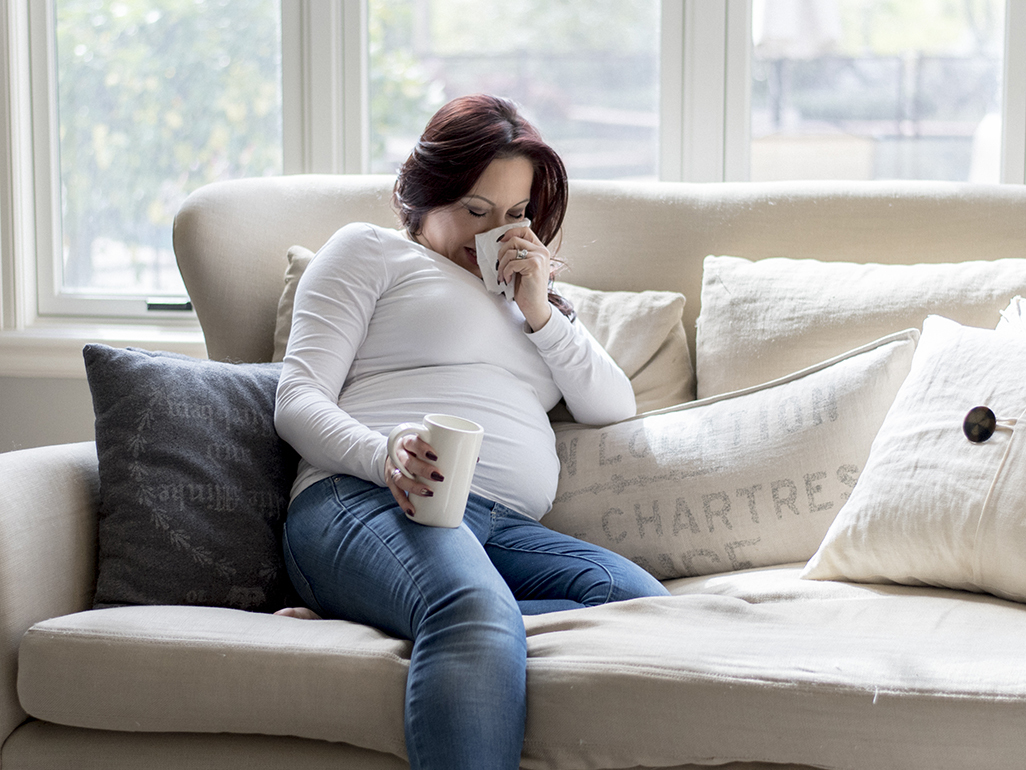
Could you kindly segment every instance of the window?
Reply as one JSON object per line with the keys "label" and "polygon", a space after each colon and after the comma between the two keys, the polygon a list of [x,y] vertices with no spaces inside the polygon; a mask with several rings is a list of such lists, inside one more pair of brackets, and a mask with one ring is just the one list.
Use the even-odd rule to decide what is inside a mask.
{"label": "window", "polygon": [[1026,0],[528,0],[513,4],[484,0],[10,0],[1,6],[0,130],[10,151],[0,162],[0,374],[14,361],[60,352],[52,370],[78,376],[82,338],[170,347],[190,322],[196,348],[195,321],[175,321],[187,314],[148,311],[146,299],[181,294],[171,251],[171,220],[185,194],[214,179],[277,173],[392,171],[408,152],[425,121],[444,100],[478,89],[501,92],[518,100],[564,157],[572,176],[702,182],[794,177],[901,178],[1026,181]]}
{"label": "window", "polygon": [[[38,13],[32,22],[52,30],[57,112],[48,118],[57,137],[56,146],[39,148],[57,155],[58,184],[50,204],[55,206],[53,260],[41,262],[40,290],[42,311],[115,314],[138,312],[144,300],[185,296],[172,251],[171,228],[174,215],[188,193],[206,183],[229,178],[282,173],[281,14],[276,0],[126,0],[119,2],[56,0],[49,24]],[[168,307],[167,301],[151,302],[150,307]]]}
{"label": "window", "polygon": [[819,0],[802,4],[787,0],[755,0],[753,7],[754,45],[751,120],[751,179],[928,179],[1000,182],[1001,112],[1005,9],[1005,0],[968,0],[956,3],[939,0],[897,3],[878,0]]}
{"label": "window", "polygon": [[523,105],[525,113],[563,157],[571,176],[582,178],[658,178],[659,0],[532,0],[513,4],[496,0],[369,0],[370,170],[390,173],[405,159],[427,120],[445,102],[457,96],[481,92],[500,93]]}

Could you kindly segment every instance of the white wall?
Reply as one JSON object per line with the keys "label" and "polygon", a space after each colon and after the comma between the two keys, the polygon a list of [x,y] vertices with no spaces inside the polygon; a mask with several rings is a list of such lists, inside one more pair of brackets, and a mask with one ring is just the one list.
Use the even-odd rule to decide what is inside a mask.
{"label": "white wall", "polygon": [[87,381],[83,378],[40,379],[36,378],[7,377],[0,379],[0,452],[46,445],[92,440],[94,436],[92,403]]}

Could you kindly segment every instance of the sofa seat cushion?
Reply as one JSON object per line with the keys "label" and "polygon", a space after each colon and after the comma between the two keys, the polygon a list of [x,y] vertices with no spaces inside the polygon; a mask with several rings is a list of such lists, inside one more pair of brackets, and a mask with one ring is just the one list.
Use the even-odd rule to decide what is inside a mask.
{"label": "sofa seat cushion", "polygon": [[[748,760],[844,768],[994,768],[1015,766],[1026,753],[1026,670],[1021,665],[1022,638],[1026,638],[1026,607],[991,597],[942,589],[800,581],[799,566],[686,579],[669,584],[676,595],[527,618],[529,703],[523,767],[573,769],[719,763]],[[38,623],[25,635],[19,656],[19,693],[25,710],[38,718],[65,725],[128,731],[262,733],[338,741],[403,756],[402,710],[410,644],[356,624],[339,621],[305,621],[226,609],[194,607],[126,607],[86,612]]]}
{"label": "sofa seat cushion", "polygon": [[223,608],[172,606],[139,606],[94,610],[45,621],[28,631],[19,650],[19,698],[31,706],[31,715],[57,724],[104,729],[155,732],[217,732],[286,735],[334,740],[396,754],[404,752],[402,718],[409,645],[366,626],[341,621],[315,622]]}
{"label": "sofa seat cushion", "polygon": [[[406,761],[393,755],[361,749],[345,744],[305,739],[252,735],[196,733],[136,733],[90,730],[31,720],[15,731],[2,746],[2,767],[20,770],[181,770],[390,770],[411,770]],[[815,770],[807,766],[744,762],[718,765],[715,770]],[[708,770],[707,766],[688,763],[663,770]]]}

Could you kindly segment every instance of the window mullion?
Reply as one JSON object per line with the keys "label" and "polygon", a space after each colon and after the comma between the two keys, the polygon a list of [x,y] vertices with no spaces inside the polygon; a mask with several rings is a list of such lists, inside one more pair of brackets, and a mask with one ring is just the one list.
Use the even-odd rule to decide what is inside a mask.
{"label": "window mullion", "polygon": [[750,0],[663,0],[662,11],[660,177],[668,181],[713,182],[747,177],[746,155],[727,164],[728,147],[740,146],[747,135],[745,117],[748,112],[747,55],[745,47],[750,35]]}
{"label": "window mullion", "polygon": [[32,150],[33,164],[37,294],[38,311],[40,315],[57,314],[63,309],[58,302],[58,289],[62,280],[61,267],[58,261],[59,227],[59,167],[56,113],[56,66],[53,18],[55,11],[52,1],[29,4],[28,23],[31,77]]}
{"label": "window mullion", "polygon": [[1001,178],[1004,183],[1026,184],[1026,0],[1006,0],[1006,24],[1005,61],[1003,85],[1002,132],[1002,169]]}
{"label": "window mullion", "polygon": [[344,99],[343,103],[341,133],[343,137],[343,171],[347,173],[367,173],[369,169],[369,143],[370,123],[368,89],[368,21],[367,0],[343,0],[343,19],[342,80]]}
{"label": "window mullion", "polygon": [[296,0],[282,3],[284,130],[284,168],[286,173],[364,173],[367,167],[368,130],[366,84],[366,0],[345,0],[339,3],[316,0]]}
{"label": "window mullion", "polygon": [[683,134],[684,180],[692,182],[723,182],[724,131],[726,63],[726,0],[685,0],[684,15],[684,53]]}
{"label": "window mullion", "polygon": [[723,181],[748,181],[750,177],[751,107],[752,0],[727,0],[727,18],[726,29],[724,98]]}
{"label": "window mullion", "polygon": [[342,69],[342,7],[334,2],[327,3],[316,0],[295,0],[282,3],[284,140],[284,172],[289,173],[338,173],[342,171]]}
{"label": "window mullion", "polygon": [[662,0],[660,19],[661,34],[660,57],[659,176],[662,181],[682,181],[684,177],[683,108],[684,78],[684,0]]}
{"label": "window mullion", "polygon": [[34,222],[31,98],[28,34],[28,4],[12,3],[3,5],[5,12],[0,20],[3,37],[0,47],[3,58],[0,64],[0,128],[3,151],[0,157],[0,250],[0,331],[23,330],[35,320],[35,296],[36,288]]}

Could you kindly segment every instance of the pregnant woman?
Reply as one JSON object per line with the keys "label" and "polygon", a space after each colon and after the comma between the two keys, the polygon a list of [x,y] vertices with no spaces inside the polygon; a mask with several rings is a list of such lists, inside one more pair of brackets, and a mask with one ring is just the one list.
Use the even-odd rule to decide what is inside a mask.
{"label": "pregnant woman", "polygon": [[[634,564],[607,550],[549,530],[539,521],[551,507],[560,468],[547,412],[562,398],[578,422],[601,425],[635,415],[635,404],[629,380],[575,317],[569,303],[550,292],[555,248],[567,203],[567,179],[562,161],[508,100],[475,95],[450,102],[433,117],[399,174],[392,197],[403,227],[397,231],[360,223],[343,226],[320,251],[298,285],[293,324],[277,396],[276,427],[303,457],[285,525],[286,562],[295,588],[308,606],[286,614],[340,618],[368,624],[413,642],[405,705],[406,748],[413,769],[518,768],[526,713],[526,640],[522,616],[667,593],[660,583]],[[429,483],[407,477],[389,459],[385,438],[397,423],[420,421],[426,413],[449,413],[481,424],[485,433],[462,524],[453,529],[416,525],[417,502],[433,493]],[[512,301],[484,287],[475,236],[506,224],[495,265],[500,283],[514,288]],[[401,439],[396,454],[420,479],[441,481],[435,449],[414,435]]]}

